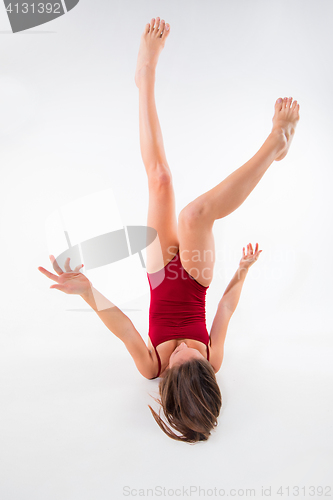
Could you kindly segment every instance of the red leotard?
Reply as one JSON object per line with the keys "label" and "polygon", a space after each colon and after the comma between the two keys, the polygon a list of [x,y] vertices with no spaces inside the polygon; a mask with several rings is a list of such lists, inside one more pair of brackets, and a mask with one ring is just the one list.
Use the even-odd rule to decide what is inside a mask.
{"label": "red leotard", "polygon": [[209,352],[208,348],[209,336],[206,326],[205,309],[206,293],[208,288],[196,281],[184,268],[181,263],[178,249],[177,253],[174,257],[164,268],[154,273],[147,273],[150,288],[149,329],[149,336],[158,358],[159,368],[156,378],[160,375],[161,369],[161,361],[158,353],[156,347],[160,344],[171,339],[191,339],[199,341],[205,344],[207,348],[207,358],[209,361]]}

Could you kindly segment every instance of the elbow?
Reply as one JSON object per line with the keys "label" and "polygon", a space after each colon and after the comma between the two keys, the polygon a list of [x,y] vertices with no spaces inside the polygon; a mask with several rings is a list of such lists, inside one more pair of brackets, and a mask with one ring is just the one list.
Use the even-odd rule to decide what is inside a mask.
{"label": "elbow", "polygon": [[219,305],[218,307],[222,309],[231,317],[231,316],[234,312],[237,306],[238,305],[233,303],[227,299],[224,299],[223,296],[219,303]]}

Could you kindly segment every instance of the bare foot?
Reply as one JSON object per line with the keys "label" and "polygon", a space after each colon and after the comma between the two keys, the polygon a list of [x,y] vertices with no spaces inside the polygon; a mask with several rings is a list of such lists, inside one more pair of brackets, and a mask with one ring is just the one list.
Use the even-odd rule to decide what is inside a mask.
{"label": "bare foot", "polygon": [[135,76],[135,82],[138,87],[141,79],[147,68],[155,69],[158,61],[159,56],[165,44],[165,42],[170,32],[170,24],[165,24],[164,20],[157,17],[155,22],[154,18],[146,25],[143,33],[141,39],[139,51]]}
{"label": "bare foot", "polygon": [[294,100],[291,98],[278,99],[275,104],[275,113],[273,119],[273,124],[272,135],[277,135],[281,141],[281,148],[275,161],[281,161],[287,154],[294,135],[296,126],[299,119],[299,109],[300,107],[296,100]]}

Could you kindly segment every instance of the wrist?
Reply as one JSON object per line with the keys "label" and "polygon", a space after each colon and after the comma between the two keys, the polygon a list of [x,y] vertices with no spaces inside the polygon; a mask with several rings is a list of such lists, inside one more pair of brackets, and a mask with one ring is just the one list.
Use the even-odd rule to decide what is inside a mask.
{"label": "wrist", "polygon": [[238,279],[245,278],[249,269],[250,266],[240,264],[238,268],[237,273]]}
{"label": "wrist", "polygon": [[90,301],[92,297],[93,299],[93,290],[92,292],[93,287],[91,286],[88,287],[86,291],[80,294],[80,295],[86,302]]}

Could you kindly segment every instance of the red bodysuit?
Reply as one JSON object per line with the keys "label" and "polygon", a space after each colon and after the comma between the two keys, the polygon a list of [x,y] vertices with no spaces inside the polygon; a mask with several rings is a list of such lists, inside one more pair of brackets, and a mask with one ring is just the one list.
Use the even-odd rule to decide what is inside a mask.
{"label": "red bodysuit", "polygon": [[147,273],[150,288],[149,329],[149,336],[156,353],[159,365],[159,369],[156,378],[160,375],[161,369],[161,361],[156,348],[159,344],[171,339],[191,339],[199,341],[205,344],[207,348],[207,358],[209,361],[209,351],[208,347],[209,339],[209,335],[206,327],[205,308],[206,294],[208,287],[203,286],[192,277],[184,268],[181,263],[178,249],[177,253],[174,257],[164,268],[154,273]]}

